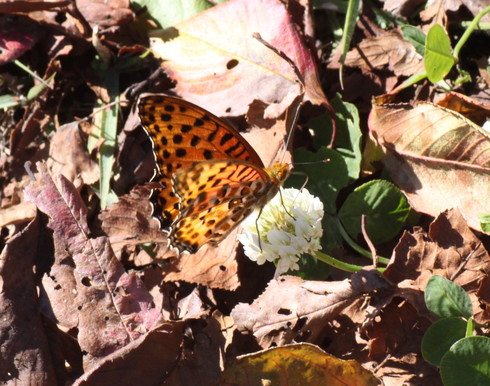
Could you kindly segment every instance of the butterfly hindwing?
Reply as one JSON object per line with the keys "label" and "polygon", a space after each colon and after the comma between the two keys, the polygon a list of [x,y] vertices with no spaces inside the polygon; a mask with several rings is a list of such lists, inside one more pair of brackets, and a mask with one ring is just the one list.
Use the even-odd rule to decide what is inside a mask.
{"label": "butterfly hindwing", "polygon": [[267,200],[268,195],[277,192],[278,185],[273,184],[270,178],[265,171],[249,163],[225,160],[216,160],[197,163],[176,173],[172,180],[175,193],[181,198],[180,216],[172,228],[170,236],[175,242],[190,251],[194,251],[201,245],[208,243],[217,244],[256,208],[263,206]]}

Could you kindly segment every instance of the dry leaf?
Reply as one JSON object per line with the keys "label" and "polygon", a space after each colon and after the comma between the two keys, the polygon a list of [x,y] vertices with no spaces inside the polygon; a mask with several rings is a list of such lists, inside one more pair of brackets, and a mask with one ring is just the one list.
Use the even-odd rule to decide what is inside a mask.
{"label": "dry leaf", "polygon": [[39,250],[44,246],[40,244],[40,225],[38,220],[34,220],[23,231],[16,234],[8,241],[0,256],[0,306],[2,316],[0,320],[0,330],[2,353],[2,358],[0,362],[0,383],[5,384],[53,384],[57,383],[48,341],[43,327],[43,323],[40,315],[37,311],[37,295],[36,280],[34,269]]}
{"label": "dry leaf", "polygon": [[283,51],[297,66],[305,81],[306,97],[315,104],[325,104],[326,99],[320,86],[313,58],[302,42],[293,22],[282,3],[277,0],[232,0],[212,8],[178,24],[173,28],[156,33],[152,41],[152,50],[155,56],[163,60],[162,66],[176,83],[176,91],[182,97],[220,116],[228,115],[235,116],[245,115],[250,104],[255,100],[263,101],[267,105],[277,105],[273,114],[269,108],[268,118],[278,118],[299,93],[296,74],[289,64],[282,58],[252,37],[253,33],[260,33],[263,39],[276,48]]}
{"label": "dry leaf", "polygon": [[87,151],[85,142],[82,138],[78,126],[78,122],[73,122],[59,127],[52,137],[50,143],[50,148],[49,153],[50,157],[47,161],[47,165],[52,172],[58,174],[62,174],[79,189],[84,185],[91,185],[98,181],[100,176],[98,165],[91,159]]}
{"label": "dry leaf", "polygon": [[430,103],[422,102],[414,106],[404,104],[400,105],[391,104],[381,105],[375,104],[369,118],[369,126],[372,133],[386,154],[384,161],[387,170],[392,178],[408,197],[411,205],[415,210],[435,216],[449,208],[459,208],[471,228],[481,230],[478,216],[490,212],[490,141],[487,134],[480,127],[454,111]]}
{"label": "dry leaf", "polygon": [[[133,274],[127,274],[113,254],[106,237],[90,238],[86,217],[87,210],[76,190],[61,174],[55,183],[44,164],[38,163],[40,173],[39,180],[29,186],[25,191],[26,197],[50,217],[49,225],[58,241],[63,244],[65,253],[55,256],[55,265],[74,264],[73,273],[74,280],[70,282],[76,287],[65,288],[64,292],[71,289],[76,295],[73,304],[65,305],[72,310],[76,307],[75,312],[78,319],[78,339],[80,346],[87,354],[83,359],[88,369],[97,362],[97,358],[103,357],[125,346],[131,341],[145,334],[154,327],[161,317],[161,313],[153,306],[151,297],[138,278]],[[66,275],[71,270],[63,270],[62,274]],[[58,306],[63,302],[54,300]],[[64,284],[70,284],[68,280]]]}
{"label": "dry leaf", "polygon": [[374,69],[382,69],[386,67],[399,76],[410,76],[424,70],[423,58],[416,51],[413,45],[404,39],[398,30],[394,30],[385,33],[379,36],[366,38],[360,42],[358,46],[347,53],[345,65],[351,67],[358,67],[365,71],[371,71]]}
{"label": "dry leaf", "polygon": [[305,281],[299,277],[287,276],[272,280],[262,295],[257,298],[251,305],[242,303],[238,304],[231,313],[239,330],[253,333],[261,347],[268,348],[273,344],[280,345],[286,344],[296,340],[314,341],[327,323],[336,317],[343,309],[356,300],[361,294],[389,286],[378,275],[377,271],[361,271],[351,276],[351,279],[338,282]]}
{"label": "dry leaf", "polygon": [[123,348],[105,357],[94,367],[73,383],[74,385],[153,385],[160,384],[174,369],[179,362],[182,349],[183,334],[185,326],[182,322],[176,321],[164,324],[133,341]]}
{"label": "dry leaf", "polygon": [[315,345],[303,343],[277,347],[238,357],[234,363],[226,369],[222,376],[220,384],[224,386],[241,385],[257,385],[261,384],[280,385],[302,385],[357,386],[380,385],[381,381],[355,361],[351,360],[344,361],[326,353]]}

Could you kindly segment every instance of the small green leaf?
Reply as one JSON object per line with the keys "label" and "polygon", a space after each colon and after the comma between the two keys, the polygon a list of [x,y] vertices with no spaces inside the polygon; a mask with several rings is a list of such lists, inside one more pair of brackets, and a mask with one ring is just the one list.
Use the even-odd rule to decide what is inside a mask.
{"label": "small green leaf", "polygon": [[431,82],[436,83],[443,79],[449,72],[455,63],[455,59],[452,55],[450,41],[446,32],[442,26],[438,24],[432,26],[427,35],[425,49],[424,63],[428,78]]}
{"label": "small green leaf", "polygon": [[487,233],[490,233],[490,213],[486,213],[488,214],[483,214],[479,216],[480,225],[482,230]]}
{"label": "small green leaf", "polygon": [[[361,145],[362,139],[362,135],[360,127],[358,110],[355,105],[342,101],[341,97],[338,93],[335,98],[330,101],[335,112],[335,117],[337,125],[337,136],[335,142],[335,147],[337,151],[343,155],[348,168],[348,175],[352,180],[356,180],[359,176],[361,167],[362,153]],[[332,121],[329,114],[326,113],[310,120],[307,124],[313,131],[313,144],[315,148],[319,149],[330,144],[332,135]]]}
{"label": "small green leaf", "polygon": [[428,281],[424,296],[427,307],[431,312],[440,318],[451,317],[462,317],[469,319],[472,314],[472,306],[470,298],[463,288],[451,281],[439,275],[434,275]]}
{"label": "small green leaf", "polygon": [[425,360],[437,366],[439,366],[441,359],[455,342],[465,337],[467,323],[462,319],[455,317],[450,317],[439,320],[430,326],[424,335],[421,346],[422,355]]}
{"label": "small green leaf", "polygon": [[440,366],[441,377],[445,386],[474,385],[490,385],[490,337],[474,336],[472,337],[464,338],[455,343],[443,357]]}
{"label": "small green leaf", "polygon": [[425,53],[426,36],[420,29],[410,25],[405,25],[401,27],[403,38],[409,42],[413,45],[417,53],[424,57]]}
{"label": "small green leaf", "polygon": [[19,105],[21,105],[24,101],[23,97],[19,97],[14,95],[7,94],[5,95],[1,95],[0,98],[0,109],[5,109]]}
{"label": "small green leaf", "polygon": [[347,197],[339,212],[339,217],[346,230],[352,238],[356,238],[362,232],[361,225],[362,215],[366,215],[366,229],[370,239],[374,243],[379,243],[387,241],[391,239],[399,232],[405,221],[410,211],[410,208],[405,197],[396,186],[387,181],[381,180],[373,180],[359,187]]}
{"label": "small green leaf", "polygon": [[201,0],[183,0],[179,1],[169,0],[156,1],[150,0],[134,0],[130,3],[134,4],[136,9],[140,9],[146,6],[147,12],[151,19],[158,23],[161,28],[168,28],[201,12],[211,7],[212,5],[211,1]]}

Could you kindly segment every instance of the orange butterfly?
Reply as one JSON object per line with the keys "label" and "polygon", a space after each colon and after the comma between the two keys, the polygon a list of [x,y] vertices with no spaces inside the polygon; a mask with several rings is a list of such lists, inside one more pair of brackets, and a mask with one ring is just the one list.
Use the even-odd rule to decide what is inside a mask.
{"label": "orange butterfly", "polygon": [[289,174],[289,165],[282,163],[277,163],[266,169],[260,158],[251,146],[232,126],[200,107],[176,97],[155,94],[143,96],[138,101],[139,114],[142,125],[152,141],[156,165],[155,175],[152,180],[160,183],[162,188],[155,189],[152,195],[154,214],[160,221],[162,228],[169,231],[170,245],[182,251],[194,253],[205,243],[216,245],[257,208],[262,208],[277,192]]}

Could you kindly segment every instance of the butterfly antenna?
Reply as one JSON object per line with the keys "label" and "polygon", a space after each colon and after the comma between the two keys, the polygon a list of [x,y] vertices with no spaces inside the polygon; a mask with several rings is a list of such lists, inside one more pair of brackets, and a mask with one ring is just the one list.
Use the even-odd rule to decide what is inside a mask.
{"label": "butterfly antenna", "polygon": [[[289,108],[286,112],[286,128],[288,132],[285,144],[285,150],[280,162],[284,162],[286,155],[287,148],[293,135],[297,120],[298,120],[300,108],[303,102],[305,91],[305,84],[303,76],[296,65],[291,58],[282,51],[273,46],[262,38],[258,32],[256,32],[251,35],[262,44],[271,50],[277,55],[286,61],[290,65],[296,76],[295,82],[299,85],[299,91],[298,96],[295,97]],[[290,111],[294,111],[291,117]]]}

